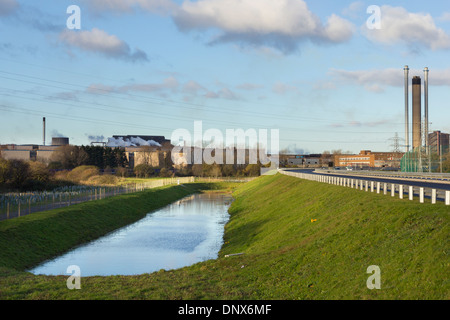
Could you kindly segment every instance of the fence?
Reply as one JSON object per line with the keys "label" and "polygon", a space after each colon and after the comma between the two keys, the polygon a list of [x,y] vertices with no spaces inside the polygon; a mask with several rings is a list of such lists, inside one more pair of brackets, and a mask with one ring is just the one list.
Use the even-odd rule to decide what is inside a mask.
{"label": "fence", "polygon": [[50,192],[37,192],[15,193],[9,193],[0,195],[0,220],[8,219],[18,217],[32,213],[47,210],[64,207],[83,202],[102,199],[120,194],[130,193],[163,186],[173,184],[187,183],[194,182],[194,177],[175,177],[177,178],[156,179],[141,183],[137,183],[118,186],[69,186],[56,189]]}
{"label": "fence", "polygon": [[248,182],[253,180],[257,178],[258,177],[216,177],[195,177],[195,181],[198,182]]}
{"label": "fence", "polygon": [[420,203],[424,203],[426,198],[430,199],[432,204],[436,204],[437,201],[444,201],[446,205],[450,205],[450,191],[438,189],[427,188],[408,185],[366,180],[361,179],[322,175],[318,174],[301,173],[279,170],[279,172],[285,175],[296,177],[303,179],[325,183],[358,189],[367,191],[375,192],[379,194],[382,193],[386,195],[390,194],[394,198],[397,194],[400,199],[408,198],[410,200],[414,200],[414,196],[418,197]]}

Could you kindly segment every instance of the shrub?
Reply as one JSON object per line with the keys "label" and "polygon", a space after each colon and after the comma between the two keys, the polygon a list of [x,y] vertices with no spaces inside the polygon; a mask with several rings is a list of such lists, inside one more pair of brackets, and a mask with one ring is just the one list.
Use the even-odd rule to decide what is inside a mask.
{"label": "shrub", "polygon": [[21,160],[10,160],[10,170],[11,174],[9,179],[8,182],[14,187],[18,188],[22,187],[27,179],[29,178],[30,170],[29,164]]}
{"label": "shrub", "polygon": [[97,176],[92,176],[86,181],[85,182],[90,185],[115,185],[118,183],[119,179],[117,176],[113,175],[95,175]]}
{"label": "shrub", "polygon": [[70,181],[77,182],[87,181],[89,178],[100,174],[99,170],[97,167],[93,166],[79,166],[74,169],[67,174],[67,177]]}
{"label": "shrub", "polygon": [[9,161],[4,159],[0,158],[0,184],[6,184],[9,180],[11,176],[11,166]]}
{"label": "shrub", "polygon": [[116,176],[120,177],[124,178],[122,177],[126,177],[130,176],[128,174],[128,169],[123,167],[119,167],[115,169],[116,175]]}
{"label": "shrub", "polygon": [[147,164],[139,164],[134,168],[134,172],[137,178],[147,178],[155,174],[155,168]]}
{"label": "shrub", "polygon": [[173,176],[173,172],[166,168],[162,168],[160,171],[159,176],[162,177],[171,177]]}
{"label": "shrub", "polygon": [[50,178],[50,173],[47,167],[44,163],[34,161],[30,162],[29,161],[30,175],[31,180],[40,182],[45,184],[45,183],[49,182]]}

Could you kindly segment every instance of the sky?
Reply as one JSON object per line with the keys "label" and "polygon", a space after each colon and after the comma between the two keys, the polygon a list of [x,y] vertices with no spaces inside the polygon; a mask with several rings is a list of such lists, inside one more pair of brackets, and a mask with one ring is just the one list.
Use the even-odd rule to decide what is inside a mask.
{"label": "sky", "polygon": [[178,128],[194,134],[194,121],[201,121],[203,130],[216,129],[226,137],[226,129],[262,129],[271,130],[279,131],[279,150],[304,154],[335,150],[357,153],[361,150],[393,151],[396,135],[403,150],[405,136],[403,67],[408,64],[411,76],[423,76],[424,66],[429,68],[429,111],[430,131],[450,132],[450,5],[447,0],[418,1],[414,0],[389,2],[316,0],[48,0],[40,1],[0,0],[0,144],[43,144],[42,118],[46,116],[46,145],[55,137],[69,137],[71,144],[86,145],[93,141],[105,141],[114,135],[162,135],[169,139]]}

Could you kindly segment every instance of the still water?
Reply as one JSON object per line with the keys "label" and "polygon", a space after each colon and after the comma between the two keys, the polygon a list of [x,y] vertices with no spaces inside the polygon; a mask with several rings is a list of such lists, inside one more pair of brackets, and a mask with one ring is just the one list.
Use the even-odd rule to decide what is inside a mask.
{"label": "still water", "polygon": [[29,271],[34,274],[55,275],[68,275],[67,268],[72,265],[79,266],[82,276],[132,275],[153,272],[162,269],[168,270],[179,268],[210,259],[216,259],[223,242],[224,227],[229,218],[228,209],[232,200],[231,196],[223,194],[197,194],[183,199],[156,211],[148,214],[143,219],[109,234],[99,239],[77,248],[55,259],[42,264]]}

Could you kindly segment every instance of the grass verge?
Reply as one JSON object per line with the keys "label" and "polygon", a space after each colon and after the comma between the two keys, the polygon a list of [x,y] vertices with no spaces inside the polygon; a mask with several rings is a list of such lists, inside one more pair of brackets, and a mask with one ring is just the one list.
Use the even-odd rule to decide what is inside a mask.
{"label": "grass verge", "polygon": [[[225,242],[217,260],[210,260],[175,270],[134,276],[82,277],[82,290],[68,290],[66,286],[67,276],[36,276],[22,271],[29,264],[19,251],[47,250],[44,245],[30,249],[23,245],[29,237],[43,238],[47,232],[20,229],[25,233],[19,238],[18,232],[9,234],[10,238],[5,238],[2,233],[11,228],[0,223],[1,242],[8,241],[14,249],[5,254],[1,247],[0,299],[7,299],[449,299],[449,283],[446,276],[449,266],[449,207],[442,204],[420,204],[387,196],[279,175],[259,178],[239,186],[234,193],[235,200],[230,209],[230,220],[225,229]],[[380,266],[381,273],[381,290],[369,290],[365,284],[369,276],[366,269],[372,265]],[[114,219],[125,219],[127,212],[116,210]],[[159,190],[158,198],[181,188]],[[69,225],[77,215],[73,213],[71,218],[60,225]],[[223,255],[241,252],[245,254],[226,258]],[[207,184],[197,185],[196,190],[208,189]],[[77,233],[68,226],[65,233]],[[85,212],[91,215],[105,214],[100,212]],[[57,215],[50,218],[49,222],[61,218]],[[216,190],[226,186],[213,184]]]}

